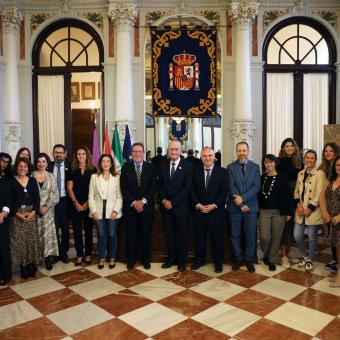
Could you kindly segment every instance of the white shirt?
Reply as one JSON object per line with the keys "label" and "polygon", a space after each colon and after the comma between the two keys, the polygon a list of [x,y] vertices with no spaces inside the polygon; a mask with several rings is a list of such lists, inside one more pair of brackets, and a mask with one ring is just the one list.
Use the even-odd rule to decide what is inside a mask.
{"label": "white shirt", "polygon": [[99,177],[99,180],[102,192],[101,193],[102,198],[103,200],[107,200],[108,191],[109,187],[109,180],[105,180],[103,176],[101,174]]}
{"label": "white shirt", "polygon": [[[64,160],[61,164],[60,168],[61,178],[61,190],[60,197],[64,197],[66,196],[65,179],[65,165]],[[55,161],[54,166],[53,173],[57,180],[57,176],[58,168],[57,163]]]}
{"label": "white shirt", "polygon": [[171,175],[171,171],[173,163],[175,163],[175,171],[176,171],[181,159],[180,160],[180,156],[176,161],[174,161],[170,159],[170,171],[169,169],[170,173],[169,171],[170,175]]}

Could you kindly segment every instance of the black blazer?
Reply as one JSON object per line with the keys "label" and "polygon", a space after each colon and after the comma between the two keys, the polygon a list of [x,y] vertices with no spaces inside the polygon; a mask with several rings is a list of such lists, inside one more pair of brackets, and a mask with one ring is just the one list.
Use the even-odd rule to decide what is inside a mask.
{"label": "black blazer", "polygon": [[188,211],[190,194],[192,188],[193,172],[193,168],[192,164],[181,158],[181,159],[175,172],[173,180],[170,183],[170,160],[166,159],[160,164],[158,176],[158,189],[160,200],[166,199],[171,201],[173,207],[170,211],[180,213],[185,213]]}
{"label": "black blazer", "polygon": [[225,206],[225,202],[228,191],[228,180],[227,173],[226,169],[218,166],[214,165],[211,175],[207,190],[205,187],[205,180],[204,167],[205,166],[201,165],[195,169],[193,184],[193,189],[191,193],[191,199],[195,210],[197,204],[207,205],[210,204],[215,204],[218,209],[212,210],[210,214],[215,214],[219,213],[224,212]]}
{"label": "black blazer", "polygon": [[[65,170],[65,191],[66,189],[66,182],[70,177],[72,174],[72,170],[70,164],[65,161],[64,160]],[[53,161],[51,162],[50,162],[47,168],[47,172],[48,171],[52,173],[54,172],[54,166],[55,162]]]}
{"label": "black blazer", "polygon": [[130,162],[124,164],[121,171],[120,182],[121,190],[123,197],[123,210],[126,215],[135,211],[133,207],[131,207],[132,202],[144,198],[147,200],[147,204],[143,206],[145,212],[149,211],[149,212],[153,211],[154,207],[154,197],[156,190],[157,183],[156,180],[157,176],[155,167],[152,163],[148,163],[143,161],[141,177],[141,187],[138,186],[136,173],[134,163]]}
{"label": "black blazer", "polygon": [[[4,207],[8,207],[11,211],[12,209],[12,193],[11,188],[10,181],[8,178],[0,176],[0,213]],[[6,223],[8,220],[8,216],[5,220]]]}
{"label": "black blazer", "polygon": [[186,159],[187,161],[191,163],[194,167],[195,168],[201,165],[202,163],[200,159],[193,156],[188,156]]}

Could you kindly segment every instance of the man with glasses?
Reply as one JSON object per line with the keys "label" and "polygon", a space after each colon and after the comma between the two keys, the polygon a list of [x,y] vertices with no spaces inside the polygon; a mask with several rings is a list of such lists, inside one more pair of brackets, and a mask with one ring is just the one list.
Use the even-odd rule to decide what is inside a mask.
{"label": "man with glasses", "polygon": [[[56,178],[59,195],[59,203],[55,207],[55,223],[57,230],[58,243],[60,260],[64,263],[69,263],[70,261],[68,257],[69,243],[69,227],[68,204],[68,199],[66,189],[66,181],[69,177],[71,172],[71,168],[65,161],[67,153],[64,145],[60,144],[56,144],[53,148],[53,155],[54,161],[49,165],[48,170],[54,174]],[[61,239],[59,233],[59,229],[61,229]]]}
{"label": "man with glasses", "polygon": [[153,221],[154,205],[154,197],[156,189],[156,167],[151,163],[144,162],[144,145],[141,143],[134,143],[132,146],[132,162],[125,163],[122,168],[120,180],[121,190],[123,197],[123,211],[125,220],[127,247],[127,268],[132,269],[136,263],[138,254],[139,240],[141,241],[141,261],[145,269],[150,269],[150,249],[151,233]]}

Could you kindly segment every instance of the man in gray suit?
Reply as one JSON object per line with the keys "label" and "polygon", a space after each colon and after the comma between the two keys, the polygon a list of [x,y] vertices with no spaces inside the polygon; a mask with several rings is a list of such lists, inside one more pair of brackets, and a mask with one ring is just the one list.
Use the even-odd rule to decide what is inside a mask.
{"label": "man in gray suit", "polygon": [[[233,271],[238,270],[242,264],[244,260],[249,272],[255,272],[254,261],[254,257],[256,246],[256,230],[257,212],[259,211],[257,195],[260,189],[260,173],[259,166],[248,159],[249,153],[249,145],[245,142],[239,142],[236,146],[236,153],[238,159],[227,166],[229,185],[229,195],[227,205],[227,209],[229,214],[230,240],[233,256],[233,263],[232,267]],[[242,227],[246,245],[243,260],[242,256],[241,241]]]}

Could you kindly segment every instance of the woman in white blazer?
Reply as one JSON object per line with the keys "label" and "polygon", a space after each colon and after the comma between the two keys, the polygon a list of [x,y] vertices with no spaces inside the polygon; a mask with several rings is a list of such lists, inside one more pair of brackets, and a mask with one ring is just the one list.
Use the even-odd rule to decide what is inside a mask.
{"label": "woman in white blazer", "polygon": [[117,232],[118,220],[122,215],[122,197],[120,189],[120,176],[116,172],[114,161],[111,155],[103,154],[98,161],[98,168],[97,173],[92,175],[90,180],[88,201],[89,205],[90,217],[96,222],[98,233],[98,241],[99,259],[98,268],[103,269],[106,256],[106,239],[108,236],[108,242],[109,268],[111,269],[115,267],[115,262],[117,247]]}
{"label": "woman in white blazer", "polygon": [[[295,223],[294,228],[294,238],[302,254],[298,265],[301,269],[303,266],[306,271],[311,271],[314,269],[312,260],[317,248],[317,232],[323,222],[320,207],[320,195],[322,191],[325,179],[325,175],[323,171],[316,169],[317,153],[313,150],[307,150],[303,159],[305,168],[298,173],[294,194],[294,199],[296,203],[296,210],[294,219]],[[304,231],[307,227],[309,247],[308,256],[305,249],[304,236]]]}

